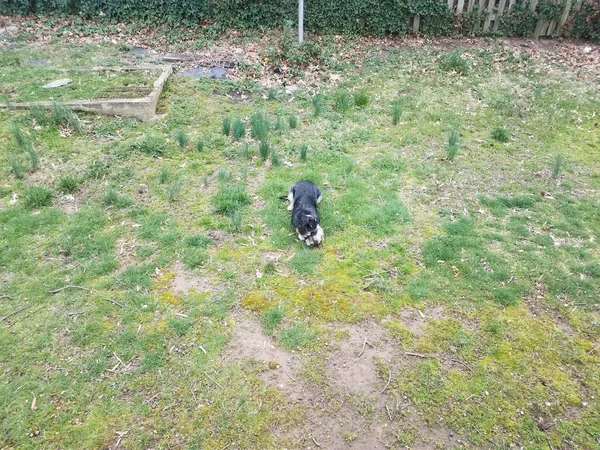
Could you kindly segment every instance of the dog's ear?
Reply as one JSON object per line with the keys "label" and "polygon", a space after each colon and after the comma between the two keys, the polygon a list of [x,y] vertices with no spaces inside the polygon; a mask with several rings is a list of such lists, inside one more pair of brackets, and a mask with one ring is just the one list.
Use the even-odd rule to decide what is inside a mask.
{"label": "dog's ear", "polygon": [[316,220],[314,218],[310,217],[308,220],[307,224],[309,229],[313,229],[316,228],[317,224]]}

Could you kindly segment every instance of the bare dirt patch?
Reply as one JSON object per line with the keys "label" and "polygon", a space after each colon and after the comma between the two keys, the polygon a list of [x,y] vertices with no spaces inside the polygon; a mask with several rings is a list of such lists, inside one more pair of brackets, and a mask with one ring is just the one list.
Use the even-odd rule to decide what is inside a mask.
{"label": "bare dirt patch", "polygon": [[403,309],[400,314],[400,320],[405,327],[412,333],[417,336],[422,336],[424,333],[424,328],[427,323],[427,319],[439,320],[447,317],[444,313],[443,308],[439,306],[421,309],[412,308],[408,307]]}
{"label": "bare dirt patch", "polygon": [[189,292],[194,291],[199,293],[203,293],[207,292],[212,293],[215,291],[215,287],[211,282],[207,276],[201,274],[188,272],[181,262],[177,261],[173,268],[174,277],[172,281],[172,291],[176,294],[187,295]]}

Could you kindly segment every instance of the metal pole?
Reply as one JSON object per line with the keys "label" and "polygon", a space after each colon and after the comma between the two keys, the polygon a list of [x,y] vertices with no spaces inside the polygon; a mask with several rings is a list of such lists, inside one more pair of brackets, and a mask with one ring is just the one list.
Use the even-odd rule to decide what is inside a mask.
{"label": "metal pole", "polygon": [[301,45],[303,42],[303,34],[304,4],[304,0],[299,0],[298,7],[298,40]]}

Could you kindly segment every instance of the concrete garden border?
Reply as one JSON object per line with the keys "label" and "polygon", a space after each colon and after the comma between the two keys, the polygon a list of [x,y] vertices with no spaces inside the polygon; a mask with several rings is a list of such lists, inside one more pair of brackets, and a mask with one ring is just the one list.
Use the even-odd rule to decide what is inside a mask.
{"label": "concrete garden border", "polygon": [[60,104],[75,110],[90,112],[99,114],[132,117],[147,119],[155,116],[157,104],[163,89],[165,83],[173,69],[171,65],[162,66],[158,65],[142,65],[138,66],[110,67],[95,67],[81,70],[100,71],[125,71],[148,70],[157,70],[162,69],[162,73],[154,82],[152,91],[147,96],[138,98],[119,98],[84,100],[76,100],[53,102],[48,101],[38,102],[12,103],[1,103],[0,107],[27,109],[34,105],[43,108],[49,108],[56,104]]}

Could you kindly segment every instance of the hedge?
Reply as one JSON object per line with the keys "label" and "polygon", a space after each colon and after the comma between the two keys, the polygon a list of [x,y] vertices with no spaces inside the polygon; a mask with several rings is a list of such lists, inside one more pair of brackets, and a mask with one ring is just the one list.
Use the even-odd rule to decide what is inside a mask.
{"label": "hedge", "polygon": [[[209,23],[222,28],[233,27],[280,27],[289,21],[295,22],[297,15],[297,0],[0,0],[0,14],[6,15],[53,14],[79,15],[85,18],[100,18],[122,22],[136,22],[143,25],[165,24],[171,26],[195,27]],[[469,33],[474,31],[464,27],[465,19],[455,17],[445,0],[308,0],[305,5],[305,26],[307,30],[334,33],[394,34],[403,35],[409,32],[409,18],[417,14],[421,16],[424,34],[447,35],[460,31]],[[500,26],[500,33],[508,35],[528,35],[532,33],[537,18],[562,11],[565,0],[541,0],[535,12],[530,11],[528,0],[517,0],[512,13],[503,16]],[[573,18],[573,34],[578,37],[600,39],[600,0],[586,0],[583,6]]]}

